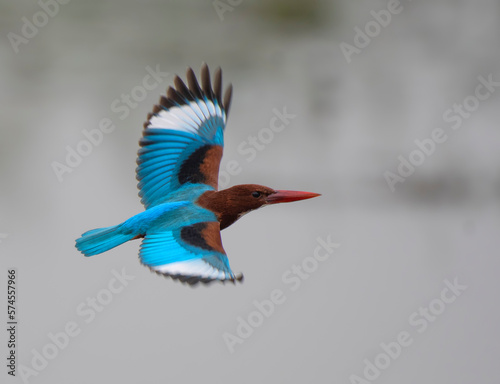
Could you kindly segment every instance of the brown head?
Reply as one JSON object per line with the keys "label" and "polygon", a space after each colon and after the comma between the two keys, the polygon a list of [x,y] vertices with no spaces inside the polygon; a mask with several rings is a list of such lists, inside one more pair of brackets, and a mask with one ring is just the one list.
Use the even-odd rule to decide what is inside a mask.
{"label": "brown head", "polygon": [[275,190],[265,186],[254,184],[245,184],[236,186],[220,191],[209,191],[204,193],[198,200],[198,204],[214,212],[217,216],[219,220],[221,230],[229,226],[245,214],[251,211],[267,205],[302,200],[320,196],[320,194],[308,192],[280,190]]}

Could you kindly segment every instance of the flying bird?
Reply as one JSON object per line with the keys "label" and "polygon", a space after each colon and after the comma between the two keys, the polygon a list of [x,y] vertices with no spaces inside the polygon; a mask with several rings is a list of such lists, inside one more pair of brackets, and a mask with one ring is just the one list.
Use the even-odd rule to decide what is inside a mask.
{"label": "flying bird", "polygon": [[187,86],[177,75],[174,79],[175,88],[169,87],[166,94],[148,115],[139,144],[136,173],[141,201],[146,210],[115,226],[90,230],[76,240],[76,248],[87,257],[105,252],[130,240],[142,238],[139,254],[140,261],[153,271],[189,284],[230,281],[234,283],[243,279],[243,275],[233,273],[222,244],[220,231],[228,227],[246,213],[267,205],[313,198],[320,194],[308,192],[277,190],[261,185],[251,184],[238,185],[218,191],[218,171],[223,152],[224,140],[223,136],[232,96],[232,85],[228,86],[222,98],[222,73],[219,67],[215,72],[212,86],[208,65],[202,64],[200,85],[191,67],[186,70]]}

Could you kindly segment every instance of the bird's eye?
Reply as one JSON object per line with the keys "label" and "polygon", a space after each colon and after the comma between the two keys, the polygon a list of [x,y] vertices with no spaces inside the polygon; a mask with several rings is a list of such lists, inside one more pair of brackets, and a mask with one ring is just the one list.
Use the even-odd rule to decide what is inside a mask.
{"label": "bird's eye", "polygon": [[260,197],[261,193],[257,191],[253,191],[255,192],[252,192],[252,196],[255,198],[256,198]]}

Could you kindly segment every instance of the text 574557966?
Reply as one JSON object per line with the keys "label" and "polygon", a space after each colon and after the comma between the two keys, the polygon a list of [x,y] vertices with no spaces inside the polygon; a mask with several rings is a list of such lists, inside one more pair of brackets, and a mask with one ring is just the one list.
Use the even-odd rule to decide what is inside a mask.
{"label": "text 574557966", "polygon": [[8,353],[7,358],[7,373],[12,376],[15,376],[16,372],[16,329],[17,325],[16,314],[16,283],[17,271],[14,269],[9,269],[7,272],[7,328],[8,335],[7,342]]}

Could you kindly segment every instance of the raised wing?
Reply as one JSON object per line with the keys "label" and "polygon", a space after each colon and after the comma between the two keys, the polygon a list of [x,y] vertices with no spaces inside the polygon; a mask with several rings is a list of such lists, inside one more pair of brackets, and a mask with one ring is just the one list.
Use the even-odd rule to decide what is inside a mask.
{"label": "raised wing", "polygon": [[162,96],[159,103],[148,116],[148,120],[144,125],[143,137],[139,141],[141,148],[138,152],[138,166],[136,170],[141,201],[146,208],[162,203],[169,193],[187,183],[198,183],[205,184],[217,189],[218,183],[218,172],[223,150],[223,134],[230,105],[232,90],[231,84],[226,90],[223,101],[221,96],[222,84],[222,76],[220,68],[216,70],[212,89],[208,66],[203,63],[201,71],[201,87],[192,69],[188,68],[187,75],[188,87],[177,75],[174,79],[175,89],[169,86],[166,97]]}
{"label": "raised wing", "polygon": [[220,234],[219,222],[200,222],[195,224],[183,227],[175,230],[161,231],[153,233],[148,233],[141,244],[140,255],[141,262],[157,273],[162,274],[192,285],[199,282],[208,283],[217,280],[224,282],[229,281],[234,282],[243,280],[242,274],[236,275],[231,271],[228,259],[222,246]]}

